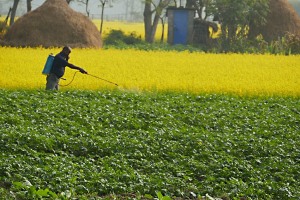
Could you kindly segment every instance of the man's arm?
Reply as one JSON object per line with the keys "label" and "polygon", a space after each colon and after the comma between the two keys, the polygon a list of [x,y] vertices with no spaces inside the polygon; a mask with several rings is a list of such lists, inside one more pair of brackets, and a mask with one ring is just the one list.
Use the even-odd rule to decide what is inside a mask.
{"label": "man's arm", "polygon": [[70,63],[69,63],[66,65],[72,69],[75,69],[80,71],[81,73],[86,74],[88,73],[82,68],[76,66]]}

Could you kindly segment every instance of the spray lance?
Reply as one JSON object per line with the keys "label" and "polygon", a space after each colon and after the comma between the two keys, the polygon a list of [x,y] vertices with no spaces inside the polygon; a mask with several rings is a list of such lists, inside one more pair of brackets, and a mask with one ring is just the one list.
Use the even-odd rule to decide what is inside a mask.
{"label": "spray lance", "polygon": [[[118,84],[107,80],[102,78],[88,73],[84,73],[84,74],[98,79],[114,85],[116,86],[120,86]],[[77,72],[78,72],[80,71],[76,71],[73,76],[72,80],[67,84],[65,85],[59,85],[64,87],[70,85],[73,81]],[[66,80],[65,78],[64,80]]]}
{"label": "spray lance", "polygon": [[101,80],[107,82],[111,84],[114,84],[116,86],[120,86],[118,84],[107,80],[94,75],[87,73],[85,74]]}
{"label": "spray lance", "polygon": [[[53,64],[54,58],[53,54],[51,53],[48,57],[45,64],[44,69],[43,68],[42,74],[47,75],[49,75]],[[118,84],[102,78],[88,73],[83,73],[89,76],[93,77],[106,82],[112,84],[116,86],[120,86]],[[60,85],[63,86],[67,86],[71,84],[73,82],[77,72],[79,71],[76,71],[73,76],[72,80],[67,84],[65,85]],[[62,78],[61,79],[65,80],[67,79]]]}

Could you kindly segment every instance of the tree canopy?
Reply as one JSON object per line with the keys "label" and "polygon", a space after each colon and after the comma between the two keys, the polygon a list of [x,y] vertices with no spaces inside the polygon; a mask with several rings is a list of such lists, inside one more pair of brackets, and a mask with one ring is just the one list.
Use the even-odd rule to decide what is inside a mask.
{"label": "tree canopy", "polygon": [[206,20],[208,16],[212,16],[221,24],[222,30],[222,36],[226,39],[233,40],[239,37],[246,37],[248,28],[250,24],[261,25],[266,23],[266,18],[268,14],[269,10],[269,0],[214,0],[187,0],[187,7],[196,8],[199,18]]}

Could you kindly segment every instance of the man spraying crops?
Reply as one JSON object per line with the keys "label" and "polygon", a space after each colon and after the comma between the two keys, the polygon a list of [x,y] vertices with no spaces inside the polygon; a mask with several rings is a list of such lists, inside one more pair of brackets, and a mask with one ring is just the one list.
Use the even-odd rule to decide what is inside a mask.
{"label": "man spraying crops", "polygon": [[68,62],[69,58],[69,54],[71,53],[71,48],[67,46],[65,46],[60,53],[57,54],[54,58],[52,67],[49,74],[46,79],[47,81],[46,86],[46,90],[58,90],[59,88],[59,82],[60,78],[64,75],[65,71],[65,67],[68,66],[69,68],[79,70],[81,73],[86,74],[88,73],[83,69],[72,64]]}

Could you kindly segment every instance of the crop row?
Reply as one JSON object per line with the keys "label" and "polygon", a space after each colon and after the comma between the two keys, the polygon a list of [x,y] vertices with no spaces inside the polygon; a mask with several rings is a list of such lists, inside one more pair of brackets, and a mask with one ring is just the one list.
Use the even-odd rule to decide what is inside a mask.
{"label": "crop row", "polygon": [[[300,123],[300,98],[282,97],[242,97],[208,94],[196,95],[181,93],[136,93],[113,91],[90,92],[86,91],[70,91],[60,92],[0,90],[0,190],[0,194],[13,199],[11,195],[25,198],[32,194],[33,188],[37,191],[35,195],[75,197],[107,196],[113,194],[154,196],[159,192],[165,195],[189,198],[192,193],[201,196],[208,194],[214,196],[235,198],[246,197],[253,199],[297,199],[300,195],[299,191],[300,165],[299,137]],[[4,183],[11,185],[6,189],[1,188]]]}

